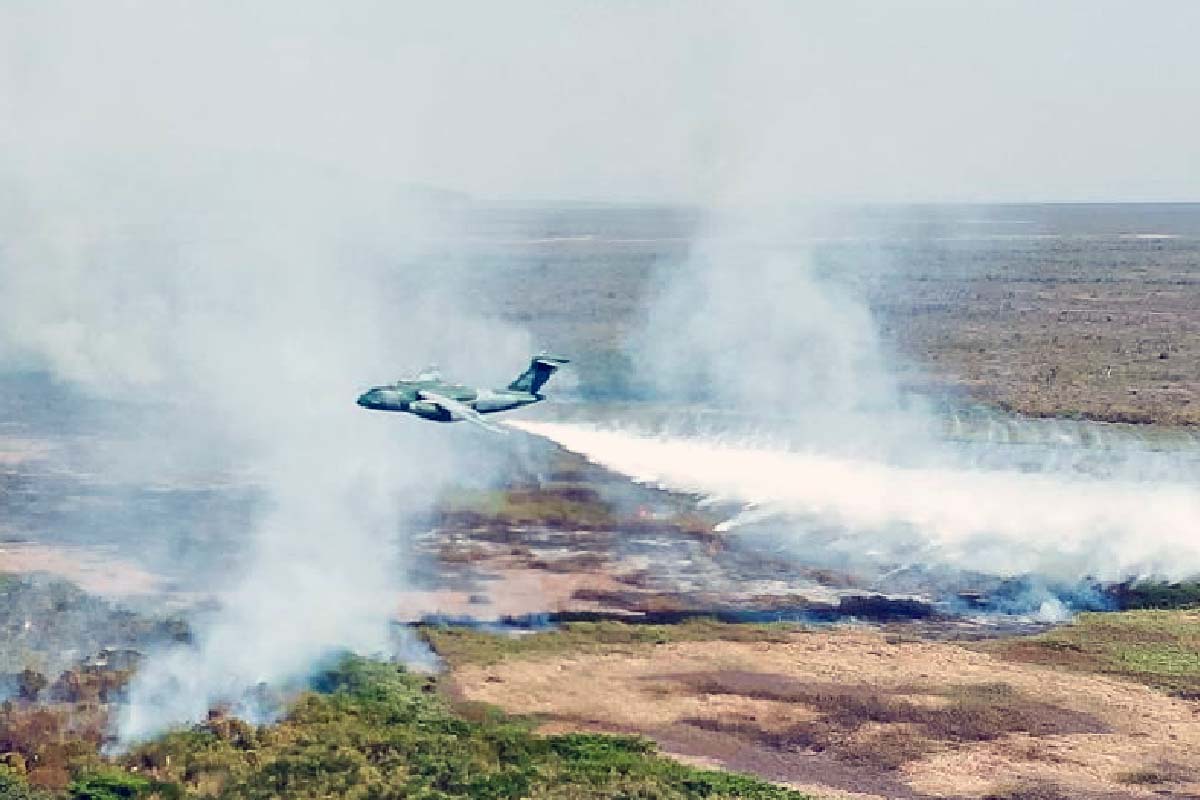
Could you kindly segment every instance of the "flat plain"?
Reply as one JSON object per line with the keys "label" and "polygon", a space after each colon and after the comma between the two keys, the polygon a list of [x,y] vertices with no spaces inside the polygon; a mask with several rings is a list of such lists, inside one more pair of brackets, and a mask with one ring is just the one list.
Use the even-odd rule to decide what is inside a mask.
{"label": "flat plain", "polygon": [[[814,221],[798,210],[794,228],[777,242],[857,292],[874,312],[880,336],[902,381],[912,388],[986,403],[1027,415],[1081,417],[1105,421],[1189,425],[1200,423],[1200,204],[883,207],[850,211]],[[687,270],[705,226],[704,216],[687,210],[654,208],[583,208],[546,213],[487,217],[477,244],[478,302],[531,329],[543,344],[577,355],[581,387],[595,397],[638,393],[640,365],[633,362],[629,346],[645,323],[647,305],[676,270]]]}

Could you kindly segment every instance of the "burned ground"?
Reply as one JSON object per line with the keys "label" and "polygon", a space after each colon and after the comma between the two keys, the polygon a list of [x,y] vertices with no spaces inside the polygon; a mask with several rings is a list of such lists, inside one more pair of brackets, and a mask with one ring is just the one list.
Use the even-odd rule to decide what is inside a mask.
{"label": "burned ground", "polygon": [[753,743],[784,751],[802,750],[829,751],[846,761],[894,769],[917,759],[940,742],[959,744],[994,740],[1015,732],[1036,736],[1056,736],[1085,733],[1110,733],[1110,729],[1094,716],[1037,700],[1004,683],[990,683],[877,688],[867,685],[807,683],[782,675],[732,670],[661,677],[662,681],[674,682],[699,696],[726,696],[802,706],[819,713],[813,720],[779,729],[760,728],[754,714],[734,721],[711,720],[703,717],[679,720],[681,724],[743,736]]}
{"label": "burned ground", "polygon": [[1051,790],[1073,797],[1149,797],[1151,791],[1185,794],[1200,790],[1200,773],[1179,766],[1200,763],[1200,728],[1194,704],[1123,680],[1012,662],[958,644],[902,640],[865,629],[798,630],[784,635],[774,627],[761,640],[651,641],[538,648],[526,640],[515,650],[470,665],[460,652],[454,674],[456,690],[464,698],[534,715],[548,731],[579,730],[640,732],[681,757],[748,771],[816,793],[846,791],[889,797],[1051,796]]}
{"label": "burned ground", "polygon": [[[1110,422],[1200,424],[1200,213],[1194,205],[1135,206],[1028,206],[885,209],[831,231],[805,230],[805,220],[796,220],[795,236],[811,236],[807,250],[819,269],[853,284],[871,302],[885,342],[893,344],[903,382],[913,388],[964,397],[1033,416],[1081,416]],[[503,221],[509,230],[529,233],[529,241],[482,244],[481,260],[493,268],[480,275],[479,294],[484,303],[533,330],[540,339],[575,354],[582,390],[594,399],[630,396],[644,389],[643,366],[632,362],[626,345],[643,322],[644,303],[672,270],[687,269],[689,238],[701,223],[695,217],[647,209],[564,213]]]}
{"label": "burned ground", "polygon": [[[832,796],[849,791],[884,797],[1101,798],[1197,795],[1200,791],[1195,614],[1085,616],[1075,625],[1024,637],[982,643],[947,640],[992,636],[997,627],[930,618],[918,601],[905,622],[880,628],[800,630],[794,625],[726,625],[705,621],[633,626],[607,620],[511,638],[470,629],[430,626],[426,634],[450,665],[457,715],[438,713],[438,724],[453,734],[479,722],[487,744],[546,750],[526,729],[645,734],[678,759],[741,770]],[[954,227],[888,243],[824,242],[813,249],[819,267],[857,283],[873,306],[906,386],[1033,415],[1176,424],[1200,423],[1200,247],[1196,229],[1181,239],[1121,238],[1122,221],[1097,232],[1043,219],[1030,237],[957,237]],[[542,453],[514,464],[509,486],[465,488],[447,495],[413,546],[415,591],[397,601],[401,617],[595,612],[666,619],[705,611],[824,612],[867,617],[882,601],[856,576],[743,547],[714,529],[727,515],[688,498],[638,487],[572,457]],[[0,524],[9,540],[48,539],[7,543],[5,567],[133,580],[107,560],[81,571],[78,547],[121,542],[121,555],[157,553],[159,566],[193,558],[198,547],[212,564],[231,564],[254,498],[220,487],[113,488],[84,474],[40,469],[50,439],[82,425],[69,398],[5,391],[0,403],[8,417],[27,419],[0,442]],[[184,628],[146,619],[65,589],[26,596],[7,583],[5,688],[10,700],[0,714],[0,781],[11,772],[56,791],[104,763],[98,755],[111,710],[141,648],[187,636]],[[637,213],[592,238],[576,237],[570,219],[534,242],[483,245],[488,268],[475,287],[498,311],[574,357],[581,396],[593,401],[636,401],[644,387],[625,347],[658,276],[687,262],[686,221]],[[222,717],[144,750],[145,767],[198,793],[241,779],[268,797],[272,780],[302,780],[314,763],[341,781],[335,761],[374,776],[379,753],[395,758],[390,722],[371,732],[372,753],[354,749],[356,711],[308,698],[299,713],[317,716],[259,730]],[[665,766],[635,739],[558,739],[591,778],[616,764],[637,767],[640,783],[621,783],[621,790],[654,787],[684,794],[697,776]],[[1125,590],[1118,603],[1175,606],[1193,604],[1195,586]],[[406,678],[395,689],[400,705],[418,707],[444,685]],[[203,765],[210,745],[234,766],[213,778]],[[410,761],[442,779],[471,761],[434,763]],[[1154,224],[1154,211],[1127,224],[1131,232]],[[492,703],[521,717],[498,723]],[[274,757],[265,773],[252,772],[259,755]],[[335,753],[322,737],[350,735]],[[730,779],[729,795],[750,786]],[[919,574],[904,589],[924,590]]]}

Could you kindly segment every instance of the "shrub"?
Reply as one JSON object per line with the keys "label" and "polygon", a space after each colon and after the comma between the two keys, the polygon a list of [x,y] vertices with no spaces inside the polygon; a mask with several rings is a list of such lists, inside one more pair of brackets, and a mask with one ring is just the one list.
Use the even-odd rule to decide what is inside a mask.
{"label": "shrub", "polygon": [[[124,764],[143,768],[162,783],[150,782],[151,791],[178,791],[175,785],[227,799],[264,800],[318,797],[373,798],[419,797],[424,798],[597,798],[630,797],[678,800],[694,797],[778,800],[802,795],[749,778],[695,770],[658,756],[651,742],[637,737],[576,734],[544,737],[533,734],[529,721],[508,717],[493,709],[474,709],[468,719],[458,715],[432,678],[410,674],[397,666],[351,657],[321,674],[313,683],[321,690],[298,698],[287,717],[277,724],[257,728],[223,719],[212,720],[194,730],[170,734],[131,753]],[[94,782],[71,787],[93,793],[75,795],[100,800],[145,797],[146,785],[137,775],[128,786],[132,794],[100,794],[113,786]]]}
{"label": "shrub", "polygon": [[48,793],[31,787],[14,771],[6,767],[0,767],[0,798],[7,800],[52,800],[52,795]]}
{"label": "shrub", "polygon": [[[133,800],[147,796],[152,792],[158,792],[161,796],[165,787],[140,775],[117,769],[108,769],[102,771],[82,775],[71,783],[68,789],[71,800]],[[177,797],[182,795],[168,791],[167,795]]]}

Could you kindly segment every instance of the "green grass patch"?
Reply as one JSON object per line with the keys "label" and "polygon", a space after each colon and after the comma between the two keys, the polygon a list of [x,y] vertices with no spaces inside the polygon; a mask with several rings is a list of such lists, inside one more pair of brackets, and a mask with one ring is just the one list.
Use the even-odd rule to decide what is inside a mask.
{"label": "green grass patch", "polygon": [[657,755],[653,743],[640,737],[581,734],[539,736],[532,732],[530,723],[494,712],[460,716],[437,690],[435,679],[408,674],[400,667],[350,657],[318,680],[320,691],[302,695],[284,720],[271,726],[253,726],[234,720],[217,720],[191,730],[168,735],[131,753],[123,763],[147,786],[176,787],[181,797],[259,800],[315,797],[469,799],[531,798],[594,799],[619,797],[673,800],[688,798],[742,798],[761,800],[800,800],[804,795],[740,775],[693,769]]}
{"label": "green grass patch", "polygon": [[1182,697],[1200,698],[1200,611],[1139,610],[1126,612],[1081,614],[1071,623],[1037,636],[1005,640],[984,645],[992,652],[1011,660],[1056,665],[1076,670],[1124,677]]}
{"label": "green grass patch", "polygon": [[30,786],[22,775],[14,772],[0,765],[0,798],[7,800],[55,800],[54,795],[48,792]]}
{"label": "green grass patch", "polygon": [[183,797],[183,789],[174,783],[160,783],[144,776],[118,769],[109,768],[83,774],[71,783],[68,789],[71,800],[135,800],[151,796],[165,800],[172,800]]}
{"label": "green grass patch", "polygon": [[1200,608],[1200,581],[1172,582],[1145,581],[1123,585],[1117,590],[1117,601],[1122,609],[1128,610],[1147,609],[1177,609]]}
{"label": "green grass patch", "polygon": [[439,505],[441,513],[448,517],[506,525],[524,525],[541,524],[584,529],[610,528],[617,522],[612,510],[595,491],[585,486],[564,485],[535,489],[473,490],[458,489],[443,496]]}
{"label": "green grass patch", "polygon": [[570,653],[622,652],[678,642],[717,641],[766,642],[786,642],[800,627],[793,623],[746,624],[727,624],[708,618],[699,618],[680,623],[667,625],[644,625],[609,621],[568,623],[556,629],[517,636],[491,633],[475,629],[447,626],[424,627],[421,632],[437,653],[453,666],[469,664],[493,664],[507,659],[549,657]]}
{"label": "green grass patch", "polygon": [[649,516],[640,516],[636,510],[639,506],[626,495],[622,502],[613,503],[606,495],[603,486],[587,480],[560,480],[533,486],[518,486],[487,490],[459,488],[446,491],[439,499],[438,509],[444,521],[469,526],[507,527],[536,525],[583,531],[601,531],[617,529],[670,527],[683,534],[697,536],[712,536],[714,521],[695,509],[693,503],[662,493],[655,493],[652,504],[656,513]]}

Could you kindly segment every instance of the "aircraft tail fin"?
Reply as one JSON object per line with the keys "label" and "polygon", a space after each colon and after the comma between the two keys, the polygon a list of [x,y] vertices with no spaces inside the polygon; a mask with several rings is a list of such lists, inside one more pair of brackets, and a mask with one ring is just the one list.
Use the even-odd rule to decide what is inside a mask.
{"label": "aircraft tail fin", "polygon": [[568,359],[541,354],[532,358],[527,369],[506,388],[510,391],[523,392],[536,395],[541,388],[556,370],[563,365],[569,363]]}

